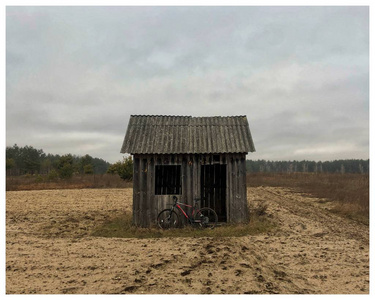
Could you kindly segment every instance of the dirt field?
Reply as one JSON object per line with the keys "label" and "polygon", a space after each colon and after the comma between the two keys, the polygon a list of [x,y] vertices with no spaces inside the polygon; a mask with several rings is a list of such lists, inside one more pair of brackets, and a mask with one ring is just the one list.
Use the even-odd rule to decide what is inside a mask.
{"label": "dirt field", "polygon": [[268,212],[278,224],[278,231],[262,235],[231,238],[178,238],[144,239],[96,238],[89,235],[93,228],[107,219],[125,212],[131,214],[132,189],[23,191],[6,192],[6,294],[115,294],[128,293],[141,294],[204,293],[227,294],[269,294],[273,293],[292,294],[296,293],[335,294],[369,294],[369,234],[368,227],[330,213],[327,209],[330,204],[284,188],[259,187],[248,189],[248,202],[265,201],[268,205]]}

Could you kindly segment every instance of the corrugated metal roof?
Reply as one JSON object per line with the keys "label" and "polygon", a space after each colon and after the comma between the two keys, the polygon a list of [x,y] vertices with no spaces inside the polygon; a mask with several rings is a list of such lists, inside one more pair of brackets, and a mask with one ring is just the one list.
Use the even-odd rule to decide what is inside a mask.
{"label": "corrugated metal roof", "polygon": [[195,153],[199,154],[220,153],[241,153],[254,152],[255,150],[248,122],[246,116],[216,117],[167,116],[139,115],[132,115],[130,118],[123,144],[121,149],[121,153],[139,154],[188,154]]}

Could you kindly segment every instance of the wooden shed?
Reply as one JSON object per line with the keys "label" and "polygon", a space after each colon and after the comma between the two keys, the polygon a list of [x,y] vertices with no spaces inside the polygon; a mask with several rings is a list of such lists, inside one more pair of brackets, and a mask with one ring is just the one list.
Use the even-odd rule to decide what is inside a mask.
{"label": "wooden shed", "polygon": [[134,163],[133,186],[133,223],[138,226],[145,227],[151,226],[156,223],[158,212],[167,207],[171,203],[174,195],[178,197],[179,201],[192,205],[194,199],[201,199],[201,207],[210,207],[216,211],[220,222],[247,222],[249,219],[247,201],[246,178],[246,154],[255,150],[248,122],[246,116],[216,117],[165,116],[131,115],[120,153],[132,153]]}

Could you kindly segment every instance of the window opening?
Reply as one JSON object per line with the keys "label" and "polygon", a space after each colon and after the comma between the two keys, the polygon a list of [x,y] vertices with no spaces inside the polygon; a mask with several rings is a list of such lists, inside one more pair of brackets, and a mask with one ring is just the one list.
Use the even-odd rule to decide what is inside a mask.
{"label": "window opening", "polygon": [[181,194],[181,165],[155,165],[155,195],[172,195]]}

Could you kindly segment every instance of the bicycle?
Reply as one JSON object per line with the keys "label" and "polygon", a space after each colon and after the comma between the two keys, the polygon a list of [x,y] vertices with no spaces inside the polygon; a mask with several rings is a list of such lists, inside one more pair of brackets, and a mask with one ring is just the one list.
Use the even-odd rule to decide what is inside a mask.
{"label": "bicycle", "polygon": [[[180,226],[180,222],[179,215],[175,211],[175,209],[178,209],[191,225],[199,224],[200,227],[213,229],[217,225],[218,217],[216,213],[213,209],[206,207],[199,209],[197,204],[201,199],[194,199],[194,206],[179,202],[176,196],[173,196],[174,202],[170,209],[165,209],[160,212],[157,217],[157,222],[158,226],[162,229],[178,228]],[[187,207],[193,208],[192,214],[190,216],[180,205]]]}

